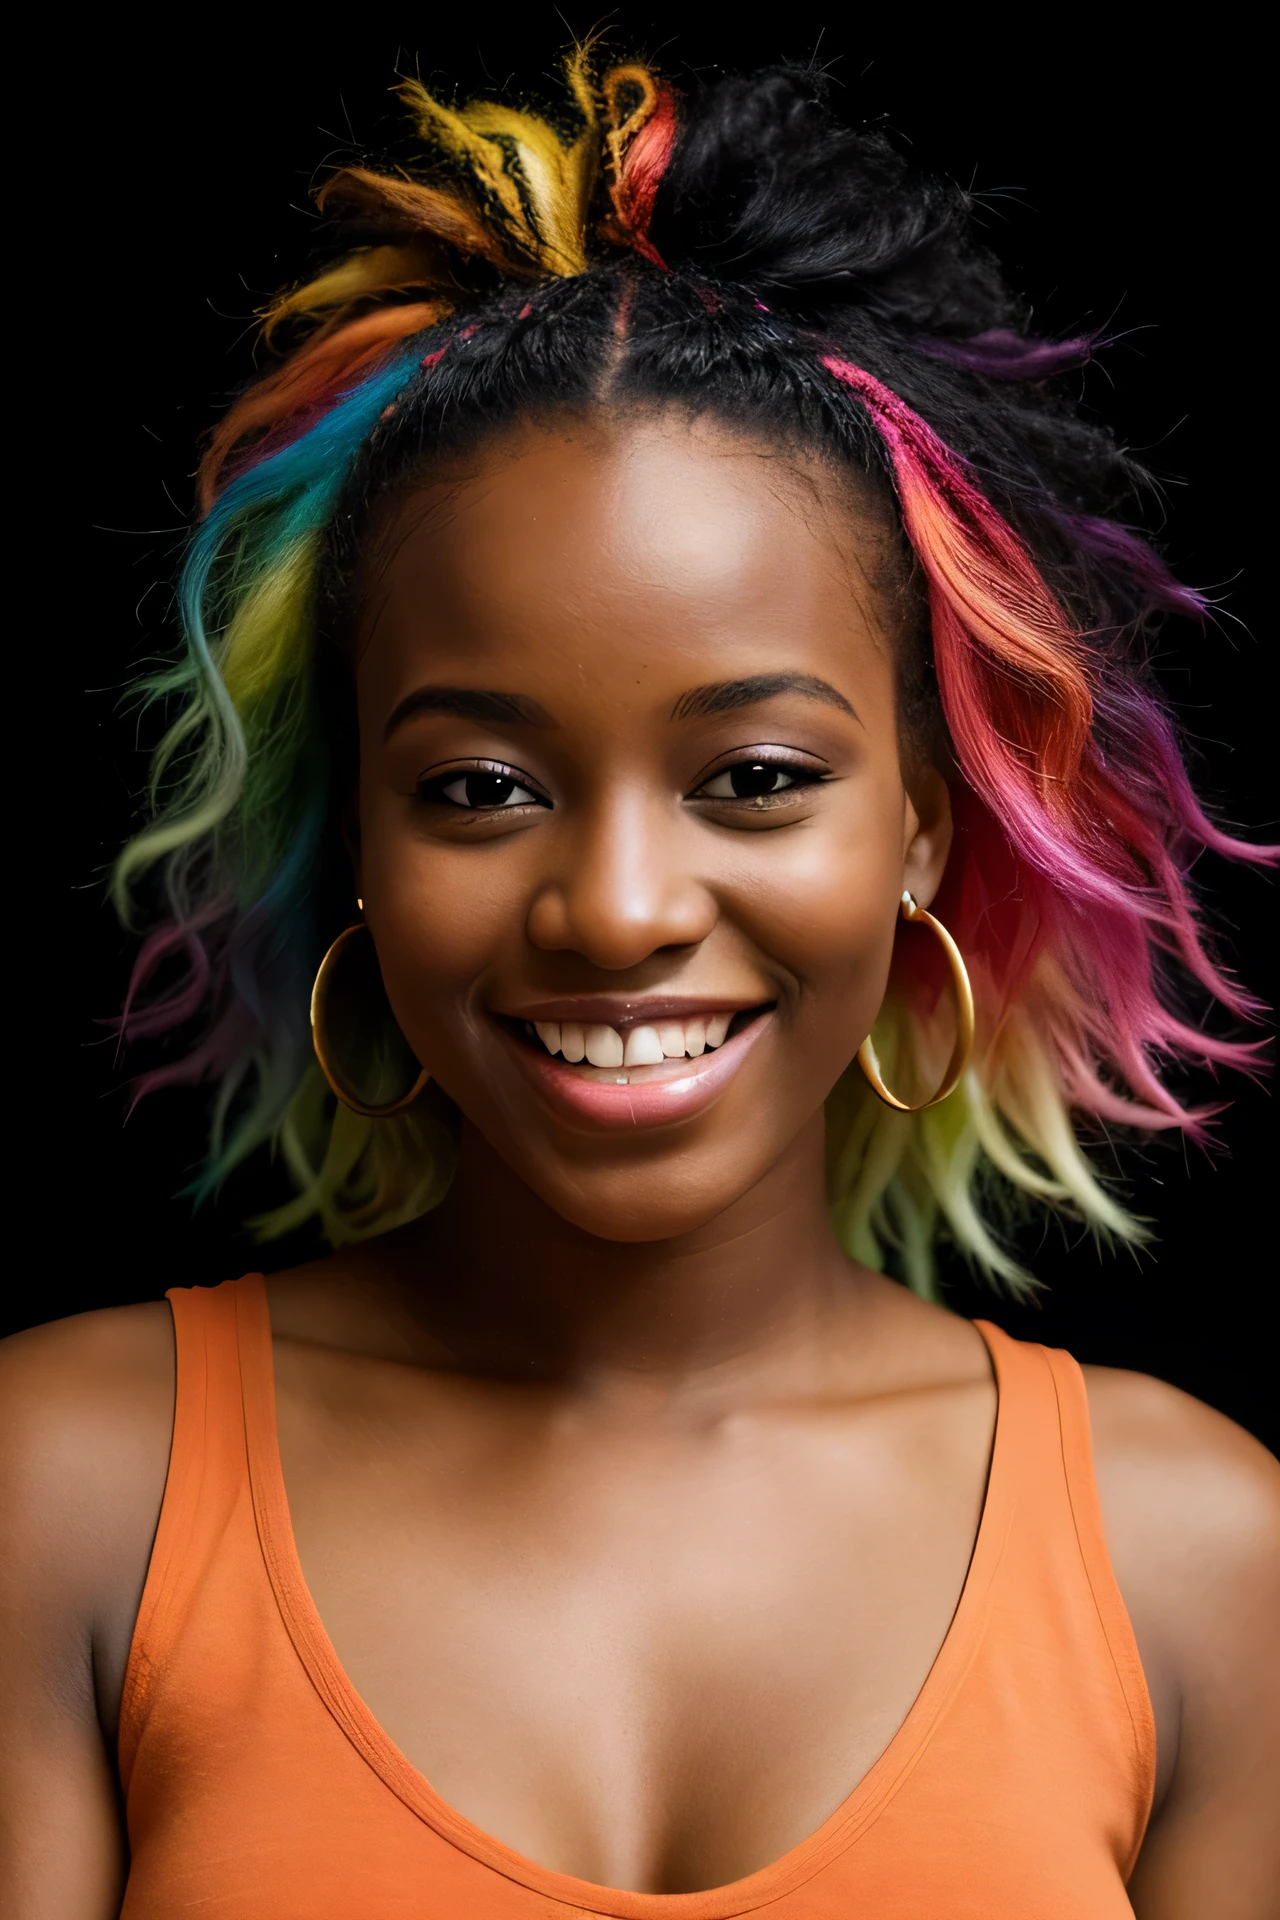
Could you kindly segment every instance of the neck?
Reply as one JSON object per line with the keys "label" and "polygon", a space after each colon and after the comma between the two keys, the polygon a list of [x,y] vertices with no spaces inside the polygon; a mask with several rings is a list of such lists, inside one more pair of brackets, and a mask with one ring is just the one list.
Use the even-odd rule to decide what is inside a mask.
{"label": "neck", "polygon": [[610,1389],[663,1397],[688,1391],[730,1391],[766,1373],[774,1380],[811,1372],[827,1353],[837,1317],[843,1320],[871,1277],[849,1263],[832,1236],[824,1188],[823,1125],[820,1113],[766,1177],[716,1218],[677,1238],[650,1242],[609,1242],[577,1228],[544,1204],[470,1128],[464,1132],[458,1170],[448,1198],[434,1214],[380,1243],[393,1258],[397,1284],[461,1370],[594,1392]]}

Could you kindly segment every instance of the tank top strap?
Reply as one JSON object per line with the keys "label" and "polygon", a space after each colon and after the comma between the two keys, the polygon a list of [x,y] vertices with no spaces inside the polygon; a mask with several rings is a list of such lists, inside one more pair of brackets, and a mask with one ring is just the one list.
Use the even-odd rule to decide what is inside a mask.
{"label": "tank top strap", "polygon": [[1150,1700],[1132,1627],[1111,1565],[1095,1477],[1087,1389],[1081,1368],[1068,1352],[1014,1339],[989,1322],[974,1322],[988,1347],[997,1378],[999,1409],[990,1491],[999,1477],[1001,1499],[1012,1515],[1009,1551],[1001,1574],[1018,1588],[1021,1610],[1035,1608],[1056,1621],[1059,1645],[1065,1648],[1071,1638],[1067,1623],[1097,1643],[1111,1673],[1114,1695],[1126,1726],[1136,1778],[1154,1784],[1155,1730]]}
{"label": "tank top strap", "polygon": [[177,1640],[192,1599],[219,1548],[246,1513],[251,1517],[242,1357],[265,1352],[269,1370],[271,1333],[264,1282],[258,1273],[212,1287],[172,1288],[167,1293],[175,1331],[176,1367],[174,1422],[163,1502],[131,1645],[122,1699],[119,1744],[120,1775],[126,1789],[149,1702]]}

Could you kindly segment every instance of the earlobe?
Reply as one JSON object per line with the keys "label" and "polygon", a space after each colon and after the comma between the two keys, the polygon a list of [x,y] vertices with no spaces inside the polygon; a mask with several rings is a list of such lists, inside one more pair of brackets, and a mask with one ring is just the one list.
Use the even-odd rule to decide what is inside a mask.
{"label": "earlobe", "polygon": [[933,766],[924,766],[912,775],[905,796],[903,886],[921,906],[927,906],[937,892],[949,857],[954,829],[950,790],[942,773]]}

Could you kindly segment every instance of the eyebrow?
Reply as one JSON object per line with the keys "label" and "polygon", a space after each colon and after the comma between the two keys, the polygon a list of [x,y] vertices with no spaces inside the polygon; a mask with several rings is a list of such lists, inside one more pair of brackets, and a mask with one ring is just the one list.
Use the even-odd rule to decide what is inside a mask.
{"label": "eyebrow", "polygon": [[758,703],[781,694],[796,694],[834,706],[856,719],[857,714],[846,698],[831,684],[815,676],[791,673],[759,675],[697,687],[682,695],[673,708],[670,716],[672,720],[681,720],[726,712]]}
{"label": "eyebrow", "polygon": [[383,741],[408,719],[419,713],[442,713],[480,722],[546,727],[553,724],[550,716],[539,703],[524,696],[495,690],[446,686],[423,686],[409,694],[396,705],[384,728]]}

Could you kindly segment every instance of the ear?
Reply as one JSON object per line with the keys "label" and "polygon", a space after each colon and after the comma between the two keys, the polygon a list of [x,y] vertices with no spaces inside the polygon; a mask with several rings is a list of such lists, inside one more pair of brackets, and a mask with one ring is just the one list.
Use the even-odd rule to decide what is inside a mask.
{"label": "ear", "polygon": [[903,889],[910,892],[921,907],[928,907],[940,885],[952,844],[953,822],[949,788],[941,772],[930,764],[923,764],[908,775],[904,793],[904,824]]}

